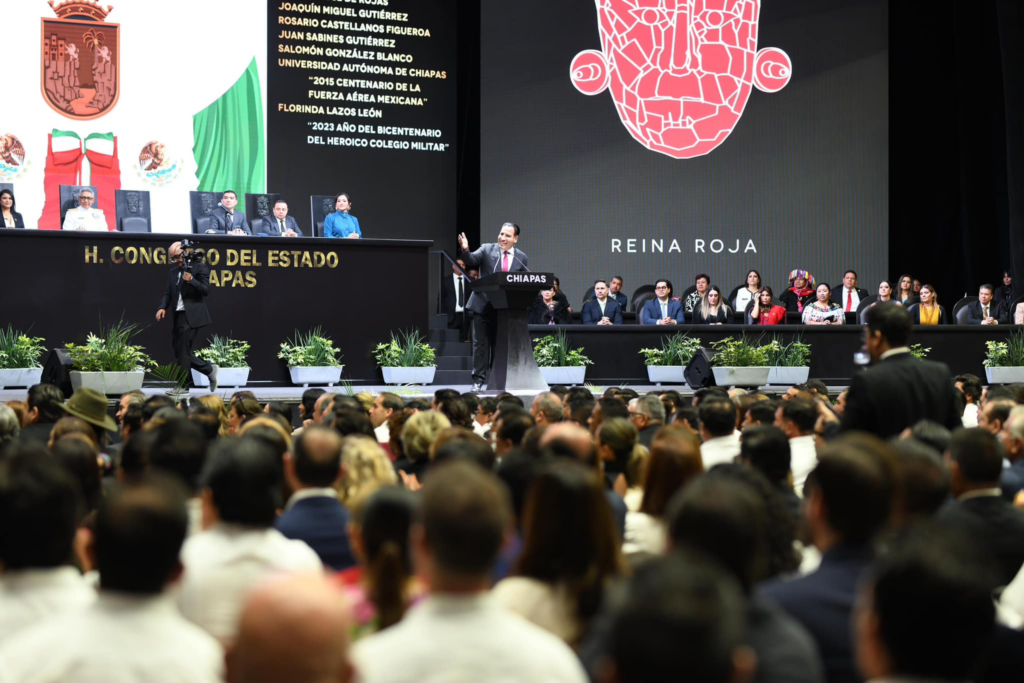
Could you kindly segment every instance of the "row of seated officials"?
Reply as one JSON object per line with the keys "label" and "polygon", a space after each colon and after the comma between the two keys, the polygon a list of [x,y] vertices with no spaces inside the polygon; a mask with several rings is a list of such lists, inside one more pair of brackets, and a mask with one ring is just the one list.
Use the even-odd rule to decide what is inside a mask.
{"label": "row of seated officials", "polygon": [[664,278],[638,289],[633,295],[631,313],[626,312],[630,301],[622,292],[623,280],[619,275],[608,281],[599,278],[587,293],[577,321],[555,278],[555,285],[549,290],[541,291],[530,309],[529,324],[570,324],[617,325],[627,321],[650,325],[737,323],[771,325],[789,322],[816,325],[856,324],[872,305],[889,301],[907,308],[917,325],[952,324],[1024,324],[1024,297],[1015,298],[1011,272],[1004,271],[1001,286],[981,285],[977,297],[964,297],[954,308],[951,315],[939,303],[936,288],[906,275],[899,277],[896,288],[888,281],[882,281],[873,295],[858,286],[857,272],[850,270],[844,274],[842,284],[834,289],[827,283],[817,283],[813,275],[805,270],[795,270],[790,273],[788,288],[777,299],[771,286],[761,285],[761,275],[755,270],[750,270],[746,283],[735,288],[727,296],[702,273],[681,296],[674,296],[673,284]]}

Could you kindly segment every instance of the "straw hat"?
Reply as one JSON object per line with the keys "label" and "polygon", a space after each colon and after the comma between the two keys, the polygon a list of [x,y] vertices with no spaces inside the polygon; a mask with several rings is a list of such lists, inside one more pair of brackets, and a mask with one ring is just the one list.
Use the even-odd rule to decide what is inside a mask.
{"label": "straw hat", "polygon": [[79,388],[66,403],[61,405],[66,412],[91,424],[110,431],[118,431],[118,426],[107,412],[107,401],[104,395],[91,388]]}

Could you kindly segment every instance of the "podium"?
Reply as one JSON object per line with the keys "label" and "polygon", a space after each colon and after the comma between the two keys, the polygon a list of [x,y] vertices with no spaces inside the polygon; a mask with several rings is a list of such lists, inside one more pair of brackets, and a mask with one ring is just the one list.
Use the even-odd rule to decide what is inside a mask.
{"label": "podium", "polygon": [[541,288],[551,286],[554,275],[547,273],[498,272],[481,278],[472,284],[472,292],[486,294],[496,312],[497,330],[492,348],[493,364],[487,383],[488,389],[502,391],[521,390],[543,392],[548,391],[549,387],[536,363],[528,327],[528,308],[532,304]]}

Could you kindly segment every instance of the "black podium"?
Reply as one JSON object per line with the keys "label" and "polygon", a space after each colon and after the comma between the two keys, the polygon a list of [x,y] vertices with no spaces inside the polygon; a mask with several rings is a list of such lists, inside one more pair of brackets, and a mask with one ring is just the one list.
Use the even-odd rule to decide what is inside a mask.
{"label": "black podium", "polygon": [[487,383],[488,390],[506,391],[521,390],[542,392],[548,391],[549,387],[536,363],[528,327],[528,309],[543,286],[550,286],[554,276],[548,273],[500,272],[481,278],[472,284],[472,291],[486,294],[497,315],[497,331],[492,349],[493,365]]}

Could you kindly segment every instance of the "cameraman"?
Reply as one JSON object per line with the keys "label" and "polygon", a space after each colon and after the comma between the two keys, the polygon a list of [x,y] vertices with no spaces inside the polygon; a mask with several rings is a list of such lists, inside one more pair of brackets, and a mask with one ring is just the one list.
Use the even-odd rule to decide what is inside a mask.
{"label": "cameraman", "polygon": [[209,293],[209,269],[202,261],[202,257],[194,252],[194,244],[186,241],[173,243],[168,250],[168,257],[174,265],[169,272],[167,287],[155,320],[160,321],[165,317],[170,305],[172,312],[172,345],[177,362],[186,375],[185,387],[193,386],[190,368],[209,376],[211,392],[216,392],[218,367],[193,355],[192,345],[200,327],[210,324],[211,320],[204,299]]}

